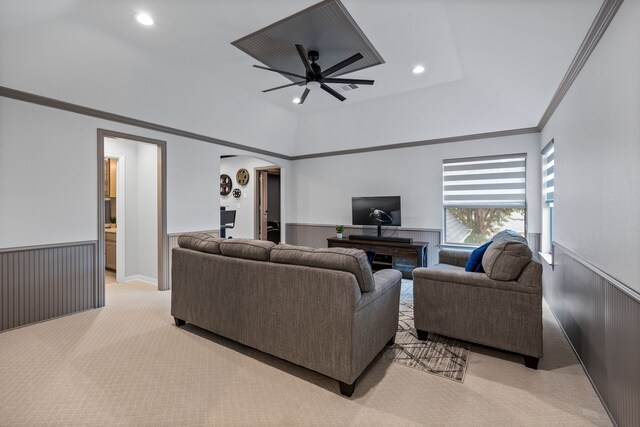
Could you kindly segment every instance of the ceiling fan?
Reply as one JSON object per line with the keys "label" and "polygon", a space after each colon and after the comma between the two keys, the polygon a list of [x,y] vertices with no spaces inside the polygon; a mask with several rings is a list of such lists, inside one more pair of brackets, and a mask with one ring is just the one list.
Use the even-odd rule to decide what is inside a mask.
{"label": "ceiling fan", "polygon": [[254,67],[301,79],[301,81],[295,82],[265,90],[262,92],[268,92],[292,86],[297,86],[307,85],[298,104],[303,104],[310,91],[319,88],[327,92],[343,102],[345,98],[325,83],[338,83],[347,84],[370,85],[374,85],[374,80],[353,79],[341,78],[331,78],[329,76],[335,73],[353,63],[363,58],[362,54],[358,53],[334,65],[323,71],[316,62],[319,58],[319,52],[315,50],[311,50],[307,53],[302,45],[296,44],[295,46],[305,67],[306,72],[306,76],[286,71],[255,65]]}

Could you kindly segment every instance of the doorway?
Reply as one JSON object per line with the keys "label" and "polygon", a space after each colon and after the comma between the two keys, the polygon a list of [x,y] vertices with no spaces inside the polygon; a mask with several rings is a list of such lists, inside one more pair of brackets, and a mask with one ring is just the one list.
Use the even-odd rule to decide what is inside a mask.
{"label": "doorway", "polygon": [[[141,233],[148,241],[153,241],[154,250],[147,251],[154,257],[153,271],[151,275],[156,276],[159,291],[168,289],[168,239],[166,229],[166,142],[149,138],[102,129],[98,129],[97,141],[98,169],[98,246],[96,255],[97,275],[94,296],[94,307],[104,306],[105,291],[106,235],[106,225],[113,225],[111,215],[113,211],[112,200],[115,199],[115,220],[116,260],[115,269],[118,282],[127,277],[136,279],[136,275],[129,275],[125,270],[129,264],[146,261],[133,254],[135,258],[128,257],[135,262],[126,263],[126,250],[124,244],[127,240],[124,233],[128,224],[129,228],[135,225],[131,219],[127,220],[127,216],[124,210],[125,204],[151,207],[151,213],[146,214],[154,219],[154,227]],[[105,152],[105,144],[109,140],[124,140],[140,146],[142,156],[146,156],[146,162],[154,162],[153,176],[141,178],[141,186],[149,191],[142,191],[137,203],[125,202],[125,180],[129,178],[125,170],[125,157],[128,165],[132,165],[133,157],[121,152],[115,153],[110,149]],[[115,158],[116,181],[114,197],[111,197],[111,184],[109,188],[110,199],[107,207],[106,199],[107,189],[111,175],[107,176],[105,165],[105,157],[109,158],[109,170],[111,170],[111,160]],[[132,196],[131,191],[127,191],[126,196]],[[122,245],[118,244],[120,237]],[[150,194],[153,198],[149,199]]]}
{"label": "doorway", "polygon": [[256,220],[255,229],[257,239],[262,240],[271,241],[277,244],[281,242],[281,172],[280,168],[275,167],[255,168],[256,183],[255,216]]}
{"label": "doorway", "polygon": [[[285,231],[281,225],[285,220],[284,203],[285,195],[282,189],[285,185],[286,169],[268,160],[246,155],[222,155],[220,159],[220,235],[229,238],[263,239],[281,242],[285,240]],[[264,202],[264,212],[259,208]],[[265,214],[265,222],[260,216]]]}

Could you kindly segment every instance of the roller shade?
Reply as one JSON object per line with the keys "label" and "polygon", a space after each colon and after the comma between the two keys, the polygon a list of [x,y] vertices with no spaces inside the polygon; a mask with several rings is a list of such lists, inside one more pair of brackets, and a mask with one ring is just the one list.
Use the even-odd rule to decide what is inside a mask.
{"label": "roller shade", "polygon": [[553,140],[548,144],[546,145],[542,152],[543,174],[543,184],[542,184],[544,199],[547,203],[554,203],[554,144]]}
{"label": "roller shade", "polygon": [[487,208],[524,208],[526,204],[526,153],[509,155],[443,160],[443,207],[454,208],[474,207]]}

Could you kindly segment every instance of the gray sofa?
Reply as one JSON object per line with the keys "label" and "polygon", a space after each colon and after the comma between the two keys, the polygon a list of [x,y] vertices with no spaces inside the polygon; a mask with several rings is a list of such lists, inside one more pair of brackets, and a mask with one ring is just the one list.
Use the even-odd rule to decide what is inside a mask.
{"label": "gray sofa", "polygon": [[387,344],[393,343],[398,323],[401,272],[394,270],[384,270],[373,274],[364,251],[343,248],[317,249],[275,244],[264,241],[239,239],[227,240],[214,238],[205,234],[189,234],[179,237],[179,246],[172,251],[172,294],[171,313],[179,327],[188,322],[233,340],[338,380],[342,395],[352,396],[357,378]]}
{"label": "gray sofa", "polygon": [[472,251],[441,249],[438,264],[432,267],[415,269],[413,273],[414,309],[415,325],[420,339],[427,339],[430,332],[505,350],[523,355],[526,367],[537,369],[538,361],[542,356],[542,265],[534,259],[525,239],[512,232],[506,231],[495,235],[482,260],[483,272],[467,272],[463,269]]}

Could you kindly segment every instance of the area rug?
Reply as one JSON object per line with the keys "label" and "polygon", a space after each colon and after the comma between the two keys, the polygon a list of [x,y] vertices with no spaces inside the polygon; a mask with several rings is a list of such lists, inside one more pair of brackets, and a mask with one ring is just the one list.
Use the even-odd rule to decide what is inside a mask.
{"label": "area rug", "polygon": [[427,341],[418,341],[413,319],[413,281],[403,279],[402,284],[400,302],[400,312],[398,330],[396,334],[395,343],[384,351],[382,358],[386,359],[399,364],[405,366],[462,383],[464,379],[469,353],[469,344],[464,342],[430,333]]}

